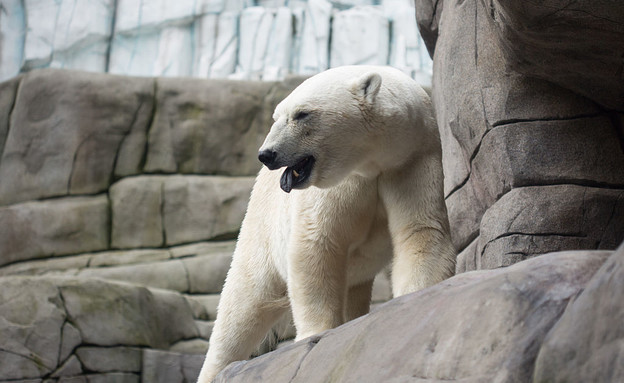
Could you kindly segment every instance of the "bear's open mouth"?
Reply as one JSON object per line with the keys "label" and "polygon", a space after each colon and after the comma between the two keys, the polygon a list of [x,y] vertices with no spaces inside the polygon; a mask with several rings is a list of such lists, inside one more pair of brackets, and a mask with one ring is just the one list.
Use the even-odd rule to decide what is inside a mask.
{"label": "bear's open mouth", "polygon": [[286,168],[281,177],[280,186],[285,192],[289,193],[294,188],[301,187],[308,180],[315,162],[314,156],[306,156],[294,165]]}

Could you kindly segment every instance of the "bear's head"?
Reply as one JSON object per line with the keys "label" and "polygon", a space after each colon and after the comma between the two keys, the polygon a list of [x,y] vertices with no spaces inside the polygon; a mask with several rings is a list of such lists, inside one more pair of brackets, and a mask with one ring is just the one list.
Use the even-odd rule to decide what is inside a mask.
{"label": "bear's head", "polygon": [[276,107],[273,117],[274,123],[259,152],[259,159],[271,170],[286,167],[281,177],[280,186],[286,193],[294,189],[303,189],[312,185],[321,188],[331,187],[342,181],[345,177],[363,167],[367,157],[375,150],[374,134],[376,122],[375,103],[383,81],[381,75],[373,71],[354,73],[344,68],[331,69],[306,80]]}

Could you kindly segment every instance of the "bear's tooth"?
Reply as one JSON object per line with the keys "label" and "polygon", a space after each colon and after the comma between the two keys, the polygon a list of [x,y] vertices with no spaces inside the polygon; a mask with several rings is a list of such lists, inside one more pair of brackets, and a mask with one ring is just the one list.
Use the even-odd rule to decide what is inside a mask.
{"label": "bear's tooth", "polygon": [[297,171],[293,169],[292,171],[295,177],[299,177],[300,175]]}

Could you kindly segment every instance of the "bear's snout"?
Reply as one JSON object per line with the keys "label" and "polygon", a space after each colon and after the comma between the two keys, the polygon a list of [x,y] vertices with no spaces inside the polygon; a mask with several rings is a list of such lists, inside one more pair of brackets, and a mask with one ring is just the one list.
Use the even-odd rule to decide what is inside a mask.
{"label": "bear's snout", "polygon": [[271,170],[274,170],[280,167],[276,163],[277,154],[276,152],[271,150],[265,149],[266,150],[261,150],[258,155],[258,158],[260,162],[261,162]]}

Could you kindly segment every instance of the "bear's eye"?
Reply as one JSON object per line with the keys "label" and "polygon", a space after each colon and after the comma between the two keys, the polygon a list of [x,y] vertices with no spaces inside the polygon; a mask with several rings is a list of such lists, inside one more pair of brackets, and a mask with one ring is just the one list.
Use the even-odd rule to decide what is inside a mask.
{"label": "bear's eye", "polygon": [[302,120],[308,117],[309,115],[309,113],[304,111],[299,111],[293,116],[293,120],[297,121]]}

